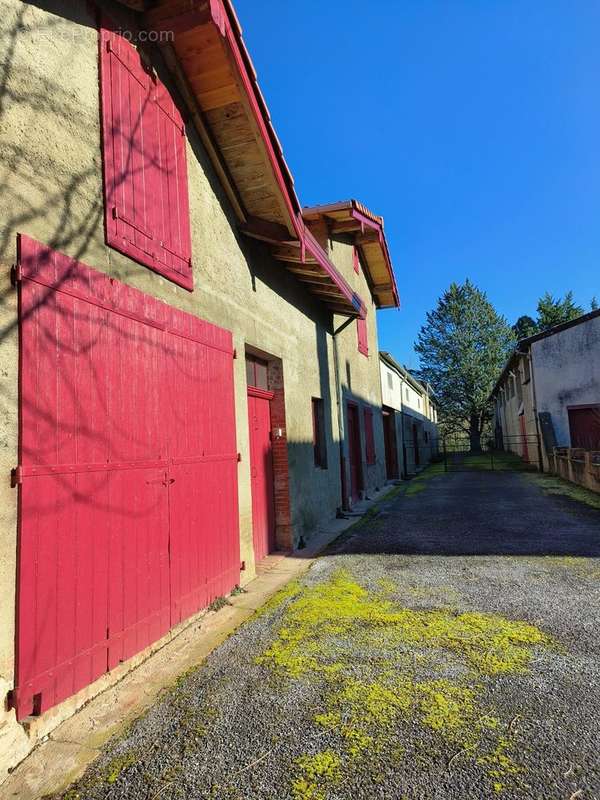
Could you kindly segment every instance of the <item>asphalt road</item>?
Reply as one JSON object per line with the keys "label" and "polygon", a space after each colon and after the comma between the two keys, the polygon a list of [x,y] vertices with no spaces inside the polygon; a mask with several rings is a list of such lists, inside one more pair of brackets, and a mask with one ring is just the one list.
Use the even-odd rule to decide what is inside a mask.
{"label": "asphalt road", "polygon": [[545,800],[600,800],[600,512],[565,498],[546,495],[523,475],[508,472],[444,474],[425,482],[423,491],[385,503],[376,517],[360,523],[313,565],[308,574],[229,639],[196,671],[188,675],[122,737],[114,742],[65,797],[94,800],[122,798],[224,800],[353,800],[365,798],[441,800],[500,797]]}

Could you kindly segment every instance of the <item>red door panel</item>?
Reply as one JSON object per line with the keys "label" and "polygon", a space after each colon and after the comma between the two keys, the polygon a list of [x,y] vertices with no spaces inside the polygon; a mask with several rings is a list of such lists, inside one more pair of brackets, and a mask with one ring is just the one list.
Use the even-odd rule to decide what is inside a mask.
{"label": "red door panel", "polygon": [[349,403],[347,407],[349,459],[351,502],[354,503],[360,501],[360,493],[362,489],[362,455],[360,437],[360,432],[359,411],[357,405]]}
{"label": "red door panel", "polygon": [[600,405],[578,408],[569,408],[568,413],[571,443],[571,447],[576,448],[581,448],[589,450],[600,450]]}
{"label": "red door panel", "polygon": [[15,706],[19,719],[54,705],[164,635],[170,627],[233,588],[239,579],[236,447],[231,333],[174,309],[21,236],[20,241],[20,396],[19,531]]}
{"label": "red door panel", "polygon": [[386,470],[387,478],[391,480],[399,478],[397,451],[397,443],[395,427],[395,415],[393,411],[387,411],[383,410],[383,417],[384,441],[385,448]]}
{"label": "red door panel", "polygon": [[250,388],[248,398],[252,508],[254,553],[257,561],[262,559],[274,549],[275,527],[273,477],[273,465],[271,439],[270,402],[268,398],[252,395]]}

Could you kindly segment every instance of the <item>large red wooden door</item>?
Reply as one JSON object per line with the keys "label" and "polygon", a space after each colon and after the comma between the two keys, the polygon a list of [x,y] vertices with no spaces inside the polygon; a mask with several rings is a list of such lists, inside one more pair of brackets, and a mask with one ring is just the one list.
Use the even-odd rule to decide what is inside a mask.
{"label": "large red wooden door", "polygon": [[248,386],[248,402],[252,506],[253,540],[255,559],[260,560],[273,550],[275,545],[275,525],[273,467],[271,436],[270,402],[273,393]]}
{"label": "large red wooden door", "polygon": [[362,455],[360,439],[360,427],[358,406],[353,403],[348,403],[347,408],[348,434],[349,461],[351,502],[355,503],[360,500],[360,493],[362,489]]}
{"label": "large red wooden door", "polygon": [[589,406],[568,408],[568,415],[571,443],[571,447],[576,448],[581,448],[589,450],[596,450],[600,449],[600,405],[591,405]]}
{"label": "large red wooden door", "polygon": [[87,685],[106,671],[161,637],[171,626],[234,586],[239,579],[236,455],[231,334],[174,309],[22,236],[20,240],[20,461],[16,477],[19,484],[19,532],[15,706],[19,717],[41,712]]}

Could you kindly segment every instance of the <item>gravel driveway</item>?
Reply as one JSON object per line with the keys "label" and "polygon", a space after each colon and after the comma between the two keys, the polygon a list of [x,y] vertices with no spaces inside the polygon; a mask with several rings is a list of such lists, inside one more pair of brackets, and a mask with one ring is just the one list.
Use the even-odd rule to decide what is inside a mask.
{"label": "gravel driveway", "polygon": [[600,512],[563,497],[549,496],[520,473],[470,473],[443,474],[414,486],[420,489],[385,502],[376,516],[362,521],[315,564],[300,583],[292,583],[213,654],[199,669],[187,675],[122,738],[114,742],[65,797],[222,800],[339,800],[369,798],[441,800],[491,797],[588,800],[600,798]]}

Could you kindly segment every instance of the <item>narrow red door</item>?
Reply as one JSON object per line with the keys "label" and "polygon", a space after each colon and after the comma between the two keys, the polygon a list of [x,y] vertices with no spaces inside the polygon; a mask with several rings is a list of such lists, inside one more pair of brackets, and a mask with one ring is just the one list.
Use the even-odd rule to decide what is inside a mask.
{"label": "narrow red door", "polygon": [[384,408],[383,413],[384,440],[385,448],[386,470],[387,479],[398,479],[398,467],[397,450],[395,426],[395,415],[393,410],[385,410]]}
{"label": "narrow red door", "polygon": [[358,407],[354,403],[349,403],[347,407],[348,431],[349,464],[350,472],[350,484],[351,502],[354,503],[360,501],[360,494],[362,487],[362,473],[361,464],[362,460],[360,438],[360,428]]}
{"label": "narrow red door", "polygon": [[275,549],[275,528],[273,466],[271,439],[270,401],[273,393],[252,387],[248,387],[248,400],[252,505],[254,558],[259,561]]}

